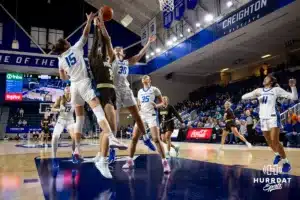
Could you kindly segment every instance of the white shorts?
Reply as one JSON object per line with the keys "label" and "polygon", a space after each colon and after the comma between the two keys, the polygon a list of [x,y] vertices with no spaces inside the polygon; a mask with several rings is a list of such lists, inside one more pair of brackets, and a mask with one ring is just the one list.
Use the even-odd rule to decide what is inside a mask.
{"label": "white shorts", "polygon": [[96,97],[95,92],[92,87],[92,84],[90,79],[88,78],[89,79],[84,79],[80,81],[76,82],[73,82],[72,81],[70,90],[71,94],[71,101],[72,105],[79,105],[83,106],[85,103],[90,101]]}
{"label": "white shorts", "polygon": [[116,103],[117,109],[119,109],[123,107],[125,108],[137,105],[137,102],[133,94],[132,90],[128,87],[129,88],[120,88],[116,89]]}
{"label": "white shorts", "polygon": [[260,122],[261,127],[261,131],[269,131],[273,128],[281,128],[281,125],[280,118],[276,117],[268,119],[261,119]]}
{"label": "white shorts", "polygon": [[57,123],[56,123],[54,128],[53,135],[59,135],[64,131],[62,130],[67,129],[69,131],[72,129],[75,122],[74,119],[66,119],[58,118]]}
{"label": "white shorts", "polygon": [[159,127],[158,118],[156,114],[144,114],[140,113],[142,121],[143,121],[146,127],[150,128],[155,127]]}

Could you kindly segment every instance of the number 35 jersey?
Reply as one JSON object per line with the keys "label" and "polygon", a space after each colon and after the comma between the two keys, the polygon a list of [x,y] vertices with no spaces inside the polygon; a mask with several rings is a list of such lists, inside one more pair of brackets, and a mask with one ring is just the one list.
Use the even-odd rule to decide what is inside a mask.
{"label": "number 35 jersey", "polygon": [[141,106],[141,113],[146,114],[154,114],[156,113],[153,104],[156,100],[156,97],[161,96],[161,93],[159,89],[155,87],[152,86],[147,89],[143,88],[139,90],[138,95],[138,99]]}
{"label": "number 35 jersey", "polygon": [[73,46],[65,52],[58,58],[59,62],[59,69],[61,69],[68,73],[71,82],[77,82],[84,79],[89,78],[85,61],[83,55],[83,47],[85,44],[87,39],[83,36],[82,36],[78,42]]}
{"label": "number 35 jersey", "polygon": [[129,71],[129,64],[128,60],[124,60],[122,61],[116,58],[113,62],[112,65],[113,74],[114,78],[114,85],[116,86],[116,90],[121,90],[127,88],[129,88],[129,84],[130,85],[127,79]]}

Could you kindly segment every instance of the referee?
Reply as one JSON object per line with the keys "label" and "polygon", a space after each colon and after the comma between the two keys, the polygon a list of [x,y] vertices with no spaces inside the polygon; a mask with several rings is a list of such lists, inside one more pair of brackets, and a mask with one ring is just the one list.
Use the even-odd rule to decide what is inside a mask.
{"label": "referee", "polygon": [[245,111],[247,118],[246,116],[247,127],[248,141],[254,145],[254,142],[255,132],[253,128],[254,125],[253,118],[252,118],[250,110],[246,110],[246,113]]}
{"label": "referee", "polygon": [[170,105],[169,104],[169,100],[167,96],[164,96],[163,99],[164,107],[160,108],[159,111],[159,120],[161,123],[162,130],[161,133],[162,141],[167,144],[167,152],[166,157],[169,158],[170,156],[170,151],[171,147],[175,149],[177,157],[179,154],[179,147],[174,146],[171,142],[171,135],[173,132],[175,128],[174,119],[177,118],[181,123],[182,124],[184,123],[181,117],[174,107]]}

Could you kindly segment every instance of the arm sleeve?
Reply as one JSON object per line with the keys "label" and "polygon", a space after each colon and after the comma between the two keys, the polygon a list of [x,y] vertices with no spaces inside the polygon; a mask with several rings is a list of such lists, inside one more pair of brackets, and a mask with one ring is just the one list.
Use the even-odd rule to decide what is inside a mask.
{"label": "arm sleeve", "polygon": [[291,90],[292,92],[291,93],[286,91],[283,89],[279,87],[277,89],[276,87],[276,92],[279,98],[280,97],[285,98],[293,100],[297,100],[298,98],[298,94],[297,89],[296,87],[292,87]]}
{"label": "arm sleeve", "polygon": [[78,40],[80,41],[77,41],[75,45],[73,46],[79,50],[82,50],[85,45],[87,41],[87,37],[83,35],[84,36],[80,36],[82,37]]}
{"label": "arm sleeve", "polygon": [[174,117],[175,115],[177,119],[182,123],[184,123],[183,120],[180,115],[177,111],[173,106],[171,106],[172,112],[174,115]]}
{"label": "arm sleeve", "polygon": [[249,93],[245,94],[242,96],[242,100],[253,99],[257,98],[257,95],[258,89],[255,90]]}

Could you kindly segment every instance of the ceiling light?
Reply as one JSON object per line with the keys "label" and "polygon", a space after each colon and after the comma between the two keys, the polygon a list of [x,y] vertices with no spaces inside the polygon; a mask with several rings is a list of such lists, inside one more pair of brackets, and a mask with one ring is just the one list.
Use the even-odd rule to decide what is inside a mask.
{"label": "ceiling light", "polygon": [[160,47],[159,49],[158,47],[156,50],[156,53],[160,53],[161,51]]}
{"label": "ceiling light", "polygon": [[133,18],[128,14],[121,20],[121,24],[125,27],[129,26],[133,20]]}
{"label": "ceiling light", "polygon": [[198,28],[202,25],[200,23],[196,23],[196,27]]}
{"label": "ceiling light", "polygon": [[211,22],[213,19],[214,18],[212,14],[208,14],[206,15],[204,20],[207,22]]}
{"label": "ceiling light", "polygon": [[153,56],[156,54],[153,52],[152,51],[150,55]]}
{"label": "ceiling light", "polygon": [[230,7],[229,8],[233,6],[233,2],[232,1],[228,1],[226,5],[228,6],[226,7]]}
{"label": "ceiling light", "polygon": [[149,55],[147,53],[146,58],[147,59],[149,59]]}
{"label": "ceiling light", "polygon": [[229,68],[225,68],[220,71],[223,72],[230,70],[229,69]]}
{"label": "ceiling light", "polygon": [[172,38],[173,42],[176,42],[177,41],[177,37],[175,36]]}
{"label": "ceiling light", "polygon": [[271,57],[271,54],[267,54],[261,57],[262,58],[264,59],[265,58]]}
{"label": "ceiling light", "polygon": [[189,29],[188,27],[187,32],[189,32],[190,34],[191,30],[190,27]]}
{"label": "ceiling light", "polygon": [[19,44],[18,40],[14,39],[16,40],[13,40],[12,45],[12,49],[19,49]]}
{"label": "ceiling light", "polygon": [[167,45],[170,46],[174,43],[170,40],[168,42],[167,40]]}

